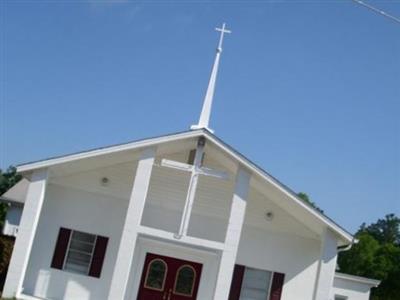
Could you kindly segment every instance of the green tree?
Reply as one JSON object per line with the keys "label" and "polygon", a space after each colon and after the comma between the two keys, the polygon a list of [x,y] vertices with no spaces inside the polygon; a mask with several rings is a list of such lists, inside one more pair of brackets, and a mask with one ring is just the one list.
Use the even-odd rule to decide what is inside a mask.
{"label": "green tree", "polygon": [[[6,236],[0,236],[0,290],[3,287],[6,273],[11,255],[14,243],[14,239]],[[22,177],[16,173],[16,169],[13,167],[9,167],[4,173],[0,168],[0,195],[4,194],[7,191],[18,182]],[[3,226],[8,206],[4,203],[0,203],[0,230]]]}
{"label": "green tree", "polygon": [[367,226],[364,224],[361,225],[360,232],[366,232],[373,236],[376,240],[382,244],[386,244],[387,243],[391,244],[400,245],[400,232],[399,228],[400,224],[400,219],[393,214],[387,214],[384,219],[379,219],[377,222]]}
{"label": "green tree", "polygon": [[352,247],[350,251],[343,252],[340,254],[339,263],[340,271],[354,275],[361,276],[370,277],[374,277],[374,272],[373,267],[375,255],[380,246],[378,241],[376,241],[373,237],[366,233],[362,233],[357,236],[359,242]]}
{"label": "green tree", "polygon": [[[17,174],[16,172],[16,168],[11,166],[4,173],[0,168],[0,195],[4,194],[4,193],[17,183],[21,178],[21,175]],[[0,228],[3,226],[4,222],[5,215],[7,211],[7,205],[3,203],[0,203]]]}
{"label": "green tree", "polygon": [[355,275],[378,279],[382,281],[379,287],[372,290],[372,300],[400,300],[400,246],[399,242],[400,226],[400,219],[393,214],[388,214],[384,219],[380,219],[375,223],[368,225],[362,224],[355,237],[360,241],[352,247],[349,251],[341,252],[338,259],[339,268],[341,272],[347,273]]}
{"label": "green tree", "polygon": [[297,195],[298,197],[304,201],[304,202],[318,211],[322,213],[324,213],[324,211],[317,206],[314,202],[312,202],[307,194],[303,192],[299,192]]}

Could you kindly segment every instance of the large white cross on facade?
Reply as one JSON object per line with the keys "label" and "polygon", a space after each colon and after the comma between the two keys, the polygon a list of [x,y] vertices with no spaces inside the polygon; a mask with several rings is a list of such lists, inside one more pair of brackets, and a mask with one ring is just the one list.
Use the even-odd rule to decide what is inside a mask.
{"label": "large white cross on facade", "polygon": [[176,169],[182,171],[191,172],[191,176],[190,180],[187,194],[185,204],[182,215],[180,226],[176,238],[179,238],[183,236],[187,235],[189,224],[190,217],[193,206],[197,188],[199,175],[211,176],[222,179],[228,179],[229,177],[227,173],[222,171],[215,170],[208,168],[202,166],[202,160],[204,152],[205,142],[205,137],[200,137],[198,141],[193,165],[188,164],[170,160],[166,159],[162,159],[161,164],[162,166]]}

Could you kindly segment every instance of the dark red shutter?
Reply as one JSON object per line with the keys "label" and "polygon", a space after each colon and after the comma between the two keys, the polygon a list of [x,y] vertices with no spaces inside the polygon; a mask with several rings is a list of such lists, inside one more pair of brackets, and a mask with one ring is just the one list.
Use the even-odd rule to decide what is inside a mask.
{"label": "dark red shutter", "polygon": [[105,256],[107,246],[108,242],[108,238],[107,237],[97,236],[95,247],[91,264],[89,272],[89,276],[100,278],[102,268]]}
{"label": "dark red shutter", "polygon": [[244,266],[240,265],[235,265],[234,271],[232,279],[230,292],[229,296],[229,300],[239,300],[241,289],[243,279],[245,268]]}
{"label": "dark red shutter", "polygon": [[273,278],[271,286],[270,300],[280,300],[284,283],[284,279],[285,275],[283,273],[279,273],[275,272],[273,275]]}
{"label": "dark red shutter", "polygon": [[55,249],[52,260],[51,267],[54,268],[58,269],[62,269],[65,257],[67,250],[70,237],[71,233],[71,230],[69,229],[64,228],[60,228]]}

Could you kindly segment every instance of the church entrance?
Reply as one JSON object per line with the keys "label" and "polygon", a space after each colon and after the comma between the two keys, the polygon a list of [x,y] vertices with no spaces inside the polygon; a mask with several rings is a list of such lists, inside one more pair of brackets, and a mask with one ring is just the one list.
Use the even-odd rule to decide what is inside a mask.
{"label": "church entrance", "polygon": [[155,254],[147,253],[142,274],[137,300],[191,300],[197,299],[197,295],[202,269],[202,264],[193,262]]}

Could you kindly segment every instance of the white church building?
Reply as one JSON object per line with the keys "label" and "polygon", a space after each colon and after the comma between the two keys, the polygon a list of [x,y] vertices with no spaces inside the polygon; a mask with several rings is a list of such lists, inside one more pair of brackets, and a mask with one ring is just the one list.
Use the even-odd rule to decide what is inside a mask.
{"label": "white church building", "polygon": [[300,300],[368,300],[371,287],[378,286],[379,281],[337,273],[336,264],[338,253],[349,249],[355,241],[352,235],[329,218],[305,203],[292,191],[254,163],[218,138],[208,126],[224,32],[228,32],[223,25],[215,61],[199,122],[188,131],[52,158],[18,166],[17,171],[25,178],[1,198],[11,204],[13,213],[6,217],[11,227],[3,233],[17,236],[2,296],[20,299],[123,300]]}

